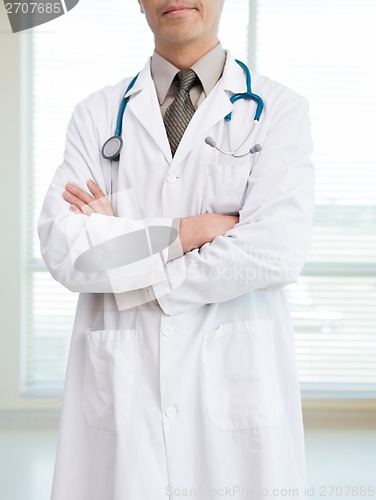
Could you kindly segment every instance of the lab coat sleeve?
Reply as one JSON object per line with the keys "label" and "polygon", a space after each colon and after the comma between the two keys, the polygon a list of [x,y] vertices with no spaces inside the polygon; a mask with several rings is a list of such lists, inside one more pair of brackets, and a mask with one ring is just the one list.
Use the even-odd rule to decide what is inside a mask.
{"label": "lab coat sleeve", "polygon": [[239,222],[223,236],[217,236],[211,244],[206,244],[167,264],[170,283],[169,292],[157,285],[152,288],[162,309],[169,316],[206,304],[224,302],[251,291],[278,289],[297,280],[308,255],[312,239],[314,200],[314,168],[311,158],[313,148],[310,129],[309,109],[307,99],[292,92],[282,105],[275,106],[276,110],[270,119],[267,133],[262,145],[262,150],[254,164],[248,183],[245,201],[239,213]]}
{"label": "lab coat sleeve", "polygon": [[[179,239],[173,238],[181,220],[170,218],[158,218],[138,219],[133,217],[119,217],[96,214],[89,216],[71,213],[69,205],[63,198],[63,193],[68,182],[87,190],[86,183],[91,178],[106,192],[103,170],[100,141],[90,113],[83,100],[75,108],[68,126],[63,162],[58,168],[47,191],[38,223],[41,253],[48,269],[53,278],[72,291],[78,292],[121,293],[146,287],[166,280],[166,263],[183,255]],[[169,242],[164,249],[153,253],[147,229],[152,226],[165,228],[164,237]],[[142,240],[148,249],[138,247],[136,242]],[[133,244],[133,255],[129,258],[125,255],[130,250]],[[132,240],[132,234],[142,236]],[[138,254],[143,255],[137,263]],[[123,264],[121,257],[125,254]]]}

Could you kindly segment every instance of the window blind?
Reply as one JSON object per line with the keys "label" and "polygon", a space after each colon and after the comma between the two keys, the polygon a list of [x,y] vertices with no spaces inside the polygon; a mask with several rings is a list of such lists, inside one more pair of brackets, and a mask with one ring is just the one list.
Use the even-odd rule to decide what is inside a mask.
{"label": "window blind", "polygon": [[[376,393],[376,249],[375,165],[371,151],[374,128],[371,120],[376,109],[375,76],[372,53],[376,40],[376,4],[370,0],[304,0],[258,0],[226,0],[220,34],[222,45],[245,62],[250,45],[250,67],[291,87],[307,97],[310,103],[315,150],[316,180],[316,209],[313,247],[302,276],[297,283],[287,287],[295,330],[299,376],[304,397],[323,395],[373,397]],[[28,184],[31,188],[28,203],[25,245],[25,323],[23,373],[23,390],[24,394],[61,394],[77,295],[66,290],[48,275],[40,258],[36,224],[44,194],[55,170],[62,160],[67,123],[75,104],[91,92],[139,71],[152,51],[152,37],[138,9],[137,2],[81,0],[78,6],[68,14],[33,32],[30,54],[31,65],[32,147],[31,163],[27,166]]]}
{"label": "window blind", "polygon": [[[144,18],[140,13],[137,1],[111,0],[105,2],[98,0],[80,0],[79,4],[66,15],[34,30],[31,37],[25,38],[25,76],[31,83],[31,90],[27,88],[25,97],[27,105],[31,107],[31,117],[26,138],[31,140],[31,156],[25,159],[26,209],[24,284],[25,308],[22,363],[22,392],[27,395],[60,395],[62,390],[71,333],[78,295],[69,291],[50,277],[41,259],[36,226],[45,193],[57,167],[62,161],[67,127],[71,114],[76,103],[91,93],[107,85],[114,85],[126,76],[135,75],[145,64],[153,49],[153,38]],[[226,0],[221,27],[221,40],[224,47],[230,46],[238,58],[247,60],[248,28],[248,3],[243,0]],[[237,31],[232,30],[236,22]]]}
{"label": "window blind", "polygon": [[306,397],[317,396],[376,397],[376,174],[374,150],[376,102],[374,90],[376,83],[376,68],[374,62],[376,3],[372,0],[271,0],[257,1],[256,46],[254,63],[258,71],[284,83],[309,98],[315,151],[313,157],[316,168],[316,203],[314,237],[309,260],[298,283],[287,287],[296,334],[296,345],[300,382]]}

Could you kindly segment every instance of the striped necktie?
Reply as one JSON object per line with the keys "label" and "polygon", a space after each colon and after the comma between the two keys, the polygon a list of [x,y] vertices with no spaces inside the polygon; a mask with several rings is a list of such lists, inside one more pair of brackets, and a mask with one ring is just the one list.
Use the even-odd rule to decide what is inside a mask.
{"label": "striped necktie", "polygon": [[173,157],[187,126],[195,111],[194,107],[190,98],[189,91],[194,86],[198,79],[197,74],[191,69],[190,68],[179,71],[177,75],[180,82],[179,90],[174,100],[167,109],[164,116],[164,123],[172,154]]}

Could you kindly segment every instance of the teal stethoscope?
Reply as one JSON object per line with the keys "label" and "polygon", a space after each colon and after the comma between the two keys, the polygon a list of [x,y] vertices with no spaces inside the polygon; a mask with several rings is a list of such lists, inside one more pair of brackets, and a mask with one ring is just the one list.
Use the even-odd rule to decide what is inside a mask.
{"label": "teal stethoscope", "polygon": [[[235,94],[230,97],[230,102],[234,104],[237,100],[244,99],[254,101],[257,105],[251,129],[247,137],[240,147],[234,151],[231,151],[229,128],[232,116],[232,111],[224,117],[227,129],[227,140],[230,151],[226,151],[218,147],[214,139],[210,137],[205,138],[205,143],[224,154],[239,158],[251,154],[257,153],[261,151],[261,146],[256,144],[244,153],[238,154],[244,147],[250,137],[255,125],[259,123],[260,117],[264,106],[262,98],[251,91],[251,76],[248,67],[240,61],[236,60],[243,70],[245,75],[247,88],[246,92]],[[123,147],[123,141],[121,136],[122,130],[122,124],[123,118],[130,96],[127,95],[136,82],[139,74],[137,74],[132,80],[128,86],[124,94],[119,110],[116,127],[115,134],[106,141],[102,148],[102,156],[106,159],[115,161],[119,161],[120,153]]]}

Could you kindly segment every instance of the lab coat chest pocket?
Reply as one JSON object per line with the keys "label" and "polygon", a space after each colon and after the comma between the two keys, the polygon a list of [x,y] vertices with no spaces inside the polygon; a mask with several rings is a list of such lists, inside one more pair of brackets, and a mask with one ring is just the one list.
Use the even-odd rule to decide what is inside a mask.
{"label": "lab coat chest pocket", "polygon": [[282,409],[282,402],[275,361],[273,338],[273,324],[271,320],[249,320],[224,324],[215,330],[204,330],[203,351],[205,386],[208,416],[213,423],[222,430],[252,429],[276,425],[280,421]]}
{"label": "lab coat chest pocket", "polygon": [[119,431],[130,422],[131,418],[135,377],[137,346],[137,332],[134,328],[129,330],[85,330],[86,348],[83,402],[83,412],[88,425],[100,429],[111,431]]}
{"label": "lab coat chest pocket", "polygon": [[227,214],[238,213],[244,204],[244,197],[248,183],[248,179],[252,169],[253,159],[251,154],[243,158],[221,158],[221,163],[206,164],[204,170],[204,176],[202,213],[209,212]]}

